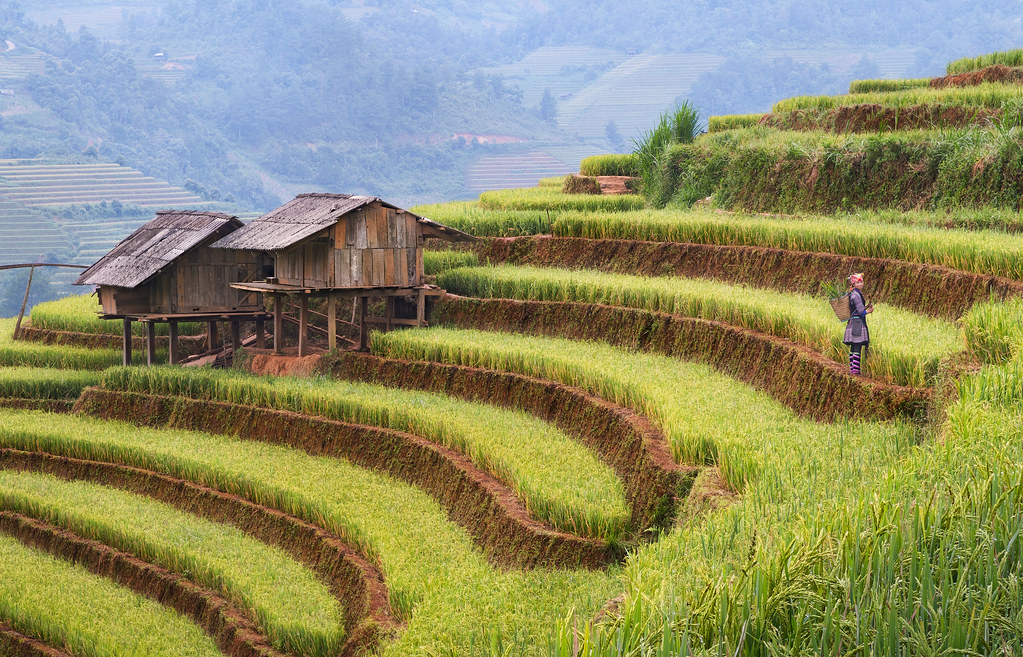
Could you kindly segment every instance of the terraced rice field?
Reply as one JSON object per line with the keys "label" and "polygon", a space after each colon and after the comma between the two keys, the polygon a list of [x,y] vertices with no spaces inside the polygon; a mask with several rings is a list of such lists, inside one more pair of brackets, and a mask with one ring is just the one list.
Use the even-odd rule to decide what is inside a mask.
{"label": "terraced rice field", "polygon": [[202,199],[185,190],[146,176],[135,170],[115,164],[21,164],[16,161],[0,161],[0,193],[4,198],[31,206],[118,201],[143,207],[186,207],[202,203]]}
{"label": "terraced rice field", "polygon": [[[81,298],[41,307],[31,318],[76,345],[11,340],[12,320],[0,322],[0,472],[0,651],[48,645],[77,654],[221,654],[548,655],[552,657],[809,654],[1018,654],[1022,652],[1023,502],[1023,271],[1015,210],[771,216],[669,207],[657,210],[559,193],[556,184],[486,193],[479,200],[416,208],[433,219],[488,236],[464,250],[432,252],[425,262],[451,294],[435,299],[428,328],[372,334],[371,353],[334,352],[297,360],[251,349],[235,371],[117,367],[117,351],[83,347],[119,328],[76,317],[89,309]],[[821,286],[855,271],[867,274],[866,297],[876,302],[866,376],[849,375],[836,321]]]}

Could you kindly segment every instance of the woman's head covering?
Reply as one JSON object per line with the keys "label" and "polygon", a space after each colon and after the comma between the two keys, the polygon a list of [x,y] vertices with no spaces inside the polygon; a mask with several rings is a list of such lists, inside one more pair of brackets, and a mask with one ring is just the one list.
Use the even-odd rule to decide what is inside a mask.
{"label": "woman's head covering", "polygon": [[859,282],[863,281],[863,273],[854,273],[849,276],[849,284],[854,285]]}

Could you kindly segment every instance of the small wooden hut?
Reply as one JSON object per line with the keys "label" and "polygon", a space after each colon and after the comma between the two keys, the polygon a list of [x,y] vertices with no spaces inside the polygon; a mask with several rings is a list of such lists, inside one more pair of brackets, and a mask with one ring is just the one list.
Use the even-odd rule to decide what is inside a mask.
{"label": "small wooden hut", "polygon": [[[308,299],[311,295],[327,297],[328,344],[331,349],[336,348],[336,301],[340,298],[358,298],[360,305],[361,347],[366,348],[367,324],[377,321],[389,328],[396,324],[424,325],[425,296],[443,292],[423,284],[423,242],[427,237],[455,241],[474,240],[471,236],[394,206],[376,197],[339,194],[312,193],[300,195],[283,206],[257,219],[214,244],[213,248],[262,252],[274,257],[274,276],[258,283],[235,283],[236,289],[270,294],[274,299],[274,350],[281,352],[282,297],[290,294],[300,296],[299,354],[307,353]],[[414,296],[417,304],[416,320],[395,318],[394,299],[400,296]],[[370,318],[366,310],[370,296],[387,297],[387,313],[385,318]]]}
{"label": "small wooden hut", "polygon": [[122,319],[124,323],[124,363],[131,364],[131,323],[142,320],[147,326],[147,361],[151,364],[155,358],[155,323],[169,323],[170,362],[176,362],[178,353],[178,322],[206,321],[211,348],[217,345],[217,321],[230,321],[235,346],[240,345],[239,326],[241,321],[256,321],[258,342],[262,336],[263,321],[270,317],[264,311],[262,298],[257,292],[234,290],[232,283],[255,280],[262,277],[262,257],[256,253],[213,250],[210,245],[242,227],[243,223],[234,216],[212,212],[182,211],[159,211],[154,218],[122,241],[108,253],[81,274],[75,285],[97,285],[103,319]]}

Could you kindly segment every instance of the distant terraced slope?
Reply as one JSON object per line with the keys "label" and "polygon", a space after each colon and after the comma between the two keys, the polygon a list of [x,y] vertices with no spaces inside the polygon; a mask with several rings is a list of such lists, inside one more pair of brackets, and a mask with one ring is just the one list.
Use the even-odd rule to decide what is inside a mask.
{"label": "distant terraced slope", "polygon": [[656,123],[662,112],[671,107],[680,96],[685,96],[698,77],[717,68],[725,61],[723,57],[710,54],[693,53],[677,55],[638,55],[632,57],[605,74],[571,98],[558,104],[558,125],[560,129],[587,138],[604,139],[606,123],[613,120],[621,134],[627,138],[638,134]]}
{"label": "distant terraced slope", "polygon": [[118,201],[143,207],[174,207],[191,206],[202,203],[202,199],[183,189],[144,175],[139,171],[111,163],[81,164],[54,164],[21,160],[0,160],[0,194],[7,200],[17,201],[30,206],[45,206]]}

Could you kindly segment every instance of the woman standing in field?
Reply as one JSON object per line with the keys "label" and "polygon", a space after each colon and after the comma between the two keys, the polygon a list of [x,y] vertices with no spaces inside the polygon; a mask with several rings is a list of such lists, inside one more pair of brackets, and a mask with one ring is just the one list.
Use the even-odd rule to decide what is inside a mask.
{"label": "woman standing in field", "polygon": [[850,275],[848,280],[850,288],[849,299],[851,313],[846,328],[844,336],[844,343],[850,346],[849,362],[851,375],[860,375],[861,355],[869,345],[869,332],[866,321],[866,315],[873,312],[873,305],[865,302],[862,292],[864,281],[862,273],[855,273]]}

